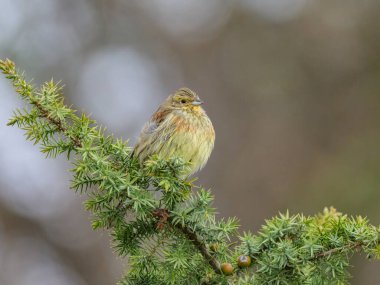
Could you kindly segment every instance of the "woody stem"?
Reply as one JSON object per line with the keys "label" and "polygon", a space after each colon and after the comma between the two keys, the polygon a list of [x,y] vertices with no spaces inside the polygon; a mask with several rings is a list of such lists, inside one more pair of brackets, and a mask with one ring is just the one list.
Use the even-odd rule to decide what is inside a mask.
{"label": "woody stem", "polygon": [[220,265],[218,261],[211,255],[207,248],[205,244],[199,237],[196,232],[195,232],[189,228],[189,227],[178,224],[174,226],[181,231],[193,244],[199,251],[204,258],[209,264],[212,268],[217,274],[221,274]]}

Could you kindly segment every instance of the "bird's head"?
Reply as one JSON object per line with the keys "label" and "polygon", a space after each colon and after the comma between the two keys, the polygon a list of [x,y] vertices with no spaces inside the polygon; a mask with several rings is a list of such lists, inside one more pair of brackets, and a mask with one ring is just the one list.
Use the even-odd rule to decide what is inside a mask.
{"label": "bird's head", "polygon": [[180,88],[173,94],[169,96],[166,102],[166,104],[172,108],[179,109],[189,110],[194,111],[200,110],[203,103],[200,99],[196,93],[188,88]]}

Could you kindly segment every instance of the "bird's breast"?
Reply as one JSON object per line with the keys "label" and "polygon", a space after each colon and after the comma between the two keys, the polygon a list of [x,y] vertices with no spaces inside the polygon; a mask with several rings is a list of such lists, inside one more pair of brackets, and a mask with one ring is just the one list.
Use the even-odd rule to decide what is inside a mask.
{"label": "bird's breast", "polygon": [[178,115],[177,115],[173,118],[176,127],[176,131],[181,132],[186,132],[190,134],[202,134],[208,136],[208,135],[213,136],[214,134],[214,130],[211,122],[205,113],[194,114],[192,113],[183,112],[182,114]]}
{"label": "bird's breast", "polygon": [[207,161],[213,148],[215,135],[213,127],[211,122],[205,113],[201,117],[193,114],[181,114],[172,118],[175,125],[175,130],[167,142],[167,147],[174,156],[179,156],[192,163],[192,168],[191,173],[192,173],[203,167]]}

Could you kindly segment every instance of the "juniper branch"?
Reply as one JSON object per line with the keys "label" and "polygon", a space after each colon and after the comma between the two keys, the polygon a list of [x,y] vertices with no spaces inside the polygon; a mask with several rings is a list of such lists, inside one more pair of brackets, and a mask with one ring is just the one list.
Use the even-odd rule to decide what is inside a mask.
{"label": "juniper branch", "polygon": [[32,96],[30,96],[30,101],[31,99],[32,104],[34,104],[40,112],[41,113],[41,117],[46,118],[52,125],[56,126],[58,130],[64,134],[72,141],[74,145],[78,148],[82,147],[82,143],[79,137],[74,136],[69,134],[67,128],[63,126],[63,124],[61,120],[60,119],[52,118],[47,110],[40,105],[37,101],[34,101]]}
{"label": "juniper branch", "polygon": [[[66,122],[59,118],[54,118],[48,109],[44,108],[34,95],[36,92],[30,83],[27,83],[23,77],[19,75],[13,62],[8,59],[4,61],[0,61],[0,68],[9,80],[10,78],[15,88],[23,94],[23,98],[27,100],[39,110],[40,117],[47,119],[59,131],[72,141],[76,149],[81,148],[83,144],[79,136],[77,136],[70,134]],[[196,232],[195,232],[185,225],[173,225],[180,230],[194,245],[195,247],[210,265],[216,273],[220,274],[220,267],[218,262],[208,251],[206,245],[199,237]],[[120,211],[123,200],[120,200],[115,209]],[[128,196],[124,196],[123,199],[129,198]],[[92,180],[95,182],[99,182],[99,178],[98,180]]]}
{"label": "juniper branch", "polygon": [[[230,240],[236,235],[237,224],[235,219],[216,221],[215,210],[211,206],[213,198],[209,191],[201,189],[197,192],[193,191],[193,183],[176,178],[187,165],[178,157],[167,161],[154,156],[142,167],[130,156],[131,151],[126,142],[104,135],[104,130],[82,113],[81,118],[71,109],[64,105],[59,85],[50,80],[39,89],[35,88],[17,71],[13,62],[0,60],[0,69],[12,82],[17,92],[31,105],[31,110],[17,110],[8,125],[16,125],[26,131],[27,138],[43,145],[42,151],[53,156],[65,152],[75,152],[73,188],[83,192],[92,186],[98,186],[89,195],[86,206],[94,215],[93,228],[111,228],[114,247],[121,256],[128,256],[132,268],[121,284],[133,285],[202,284],[240,285],[257,284],[342,284],[348,277],[347,269],[351,255],[360,249],[371,258],[380,258],[380,229],[369,224],[367,220],[360,217],[350,218],[332,209],[327,209],[321,214],[310,217],[299,215],[282,214],[267,221],[260,232],[255,235],[249,233],[236,237],[242,239],[238,245],[231,244]],[[253,259],[255,266],[247,268],[239,268],[236,258],[241,255],[247,255]],[[230,262],[235,269],[233,275],[225,276],[219,262]]]}
{"label": "juniper branch", "polygon": [[[28,101],[33,105],[40,111],[39,116],[46,119],[60,131],[66,135],[73,142],[76,147],[81,147],[81,143],[79,138],[71,135],[68,133],[68,129],[64,125],[64,121],[58,118],[54,118],[50,112],[45,108],[41,104],[37,99],[35,95],[36,91],[34,87],[24,79],[24,77],[17,72],[14,62],[8,59],[4,61],[0,61],[0,70],[5,74],[7,78],[11,80],[16,90],[24,99]],[[54,83],[51,81],[52,85]]]}

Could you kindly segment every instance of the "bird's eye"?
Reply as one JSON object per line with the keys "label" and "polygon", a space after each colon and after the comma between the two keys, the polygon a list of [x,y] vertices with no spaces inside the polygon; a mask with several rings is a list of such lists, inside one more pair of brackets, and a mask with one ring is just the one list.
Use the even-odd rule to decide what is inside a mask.
{"label": "bird's eye", "polygon": [[182,104],[185,104],[186,102],[185,98],[184,100],[183,98],[181,101]]}

